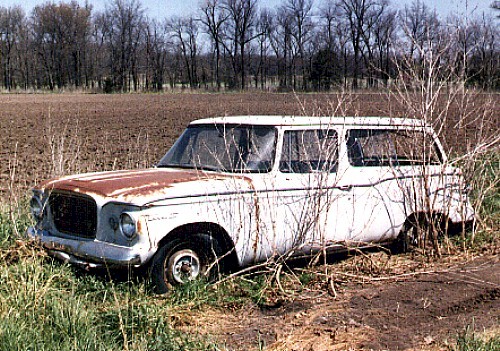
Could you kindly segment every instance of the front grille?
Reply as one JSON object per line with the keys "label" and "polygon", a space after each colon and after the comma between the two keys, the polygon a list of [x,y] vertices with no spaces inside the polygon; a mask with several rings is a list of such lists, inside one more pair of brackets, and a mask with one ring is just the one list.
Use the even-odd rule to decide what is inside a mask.
{"label": "front grille", "polygon": [[78,194],[62,193],[54,192],[50,195],[49,204],[54,225],[59,232],[85,238],[96,238],[97,216],[97,206],[94,200],[88,196]]}

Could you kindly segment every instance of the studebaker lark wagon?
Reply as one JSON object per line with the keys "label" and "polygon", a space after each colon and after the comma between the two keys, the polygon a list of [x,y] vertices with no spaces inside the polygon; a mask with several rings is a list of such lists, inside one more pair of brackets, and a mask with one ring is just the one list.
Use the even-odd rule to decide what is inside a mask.
{"label": "studebaker lark wagon", "polygon": [[102,172],[76,175],[45,181],[34,189],[30,207],[37,224],[28,229],[28,236],[38,241],[56,258],[86,268],[148,266],[155,289],[160,292],[204,275],[214,277],[220,272],[261,262],[280,255],[309,254],[331,248],[396,243],[403,249],[426,238],[415,226],[425,219],[439,220],[441,228],[462,227],[474,220],[474,211],[469,202],[460,170],[450,166],[434,130],[420,120],[374,117],[316,117],[241,116],[203,119],[192,122],[157,165],[150,169]]}

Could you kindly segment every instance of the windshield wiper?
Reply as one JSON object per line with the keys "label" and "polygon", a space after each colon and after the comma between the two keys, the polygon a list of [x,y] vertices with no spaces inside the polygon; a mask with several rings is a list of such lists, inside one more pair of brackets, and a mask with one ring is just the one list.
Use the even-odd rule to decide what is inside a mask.
{"label": "windshield wiper", "polygon": [[171,164],[160,164],[155,167],[160,168],[176,168],[189,169],[193,169],[197,168],[192,165],[188,164],[175,164],[169,163]]}
{"label": "windshield wiper", "polygon": [[223,171],[225,171],[217,167],[204,165],[181,164],[175,164],[171,163],[169,164],[163,164],[157,165],[157,168],[173,168],[190,169],[219,172]]}

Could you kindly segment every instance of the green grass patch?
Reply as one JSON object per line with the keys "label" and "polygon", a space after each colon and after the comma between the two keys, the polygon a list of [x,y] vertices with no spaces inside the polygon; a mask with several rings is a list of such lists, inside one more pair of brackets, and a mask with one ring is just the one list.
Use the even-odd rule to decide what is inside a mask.
{"label": "green grass patch", "polygon": [[172,305],[166,300],[159,301],[147,293],[143,284],[135,283],[117,283],[90,275],[79,277],[72,268],[46,258],[36,256],[29,259],[23,259],[12,266],[0,266],[0,349],[7,350],[160,350],[211,349],[210,344],[201,337],[181,334],[170,326],[170,311]]}
{"label": "green grass patch", "polygon": [[491,152],[462,166],[467,179],[472,189],[471,194],[471,198],[483,226],[495,226],[498,231],[498,223],[500,223],[500,152]]}
{"label": "green grass patch", "polygon": [[210,350],[216,348],[206,337],[182,333],[172,327],[172,307],[182,307],[190,298],[197,299],[196,295],[185,295],[184,299],[163,297],[158,299],[148,291],[144,282],[130,281],[122,282],[94,274],[82,274],[80,270],[60,263],[46,256],[41,249],[24,244],[19,233],[24,233],[29,223],[29,216],[12,216],[4,210],[0,215],[0,298],[0,350],[187,350]]}
{"label": "green grass patch", "polygon": [[460,351],[500,351],[500,335],[496,335],[488,338],[486,337],[480,337],[468,327],[464,332],[458,336],[456,346],[453,350]]}
{"label": "green grass patch", "polygon": [[0,350],[191,350],[214,350],[218,347],[206,336],[184,333],[175,328],[179,313],[200,309],[207,306],[239,308],[250,302],[264,306],[273,296],[272,274],[256,274],[249,277],[237,277],[217,285],[210,284],[202,280],[193,281],[164,295],[158,296],[152,293],[144,279],[130,279],[133,275],[117,278],[112,271],[99,274],[88,273],[48,257],[42,249],[26,242],[23,235],[32,221],[26,209],[13,212],[4,208],[0,213],[0,291]]}
{"label": "green grass patch", "polygon": [[29,213],[25,208],[21,209],[17,209],[13,208],[9,209],[3,209],[0,205],[0,249],[8,249],[12,245],[14,241],[20,238],[25,232],[27,228],[31,223],[31,219]]}

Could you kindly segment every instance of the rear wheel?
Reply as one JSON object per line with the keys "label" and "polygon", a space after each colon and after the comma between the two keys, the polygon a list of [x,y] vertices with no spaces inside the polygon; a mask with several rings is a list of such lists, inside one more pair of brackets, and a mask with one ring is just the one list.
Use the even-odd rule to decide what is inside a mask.
{"label": "rear wheel", "polygon": [[442,222],[439,217],[431,218],[428,216],[422,216],[422,218],[407,220],[400,234],[392,246],[392,251],[396,253],[402,253],[410,251],[414,249],[419,249],[427,254],[431,254],[435,252],[439,252],[439,241],[443,236],[443,229]]}
{"label": "rear wheel", "polygon": [[217,276],[221,269],[219,262],[217,262],[217,258],[220,254],[220,249],[216,240],[209,235],[201,233],[196,234],[174,239],[161,247],[152,259],[150,276],[154,291],[158,293],[164,293],[176,286],[181,285],[193,280],[206,278],[213,281]]}

